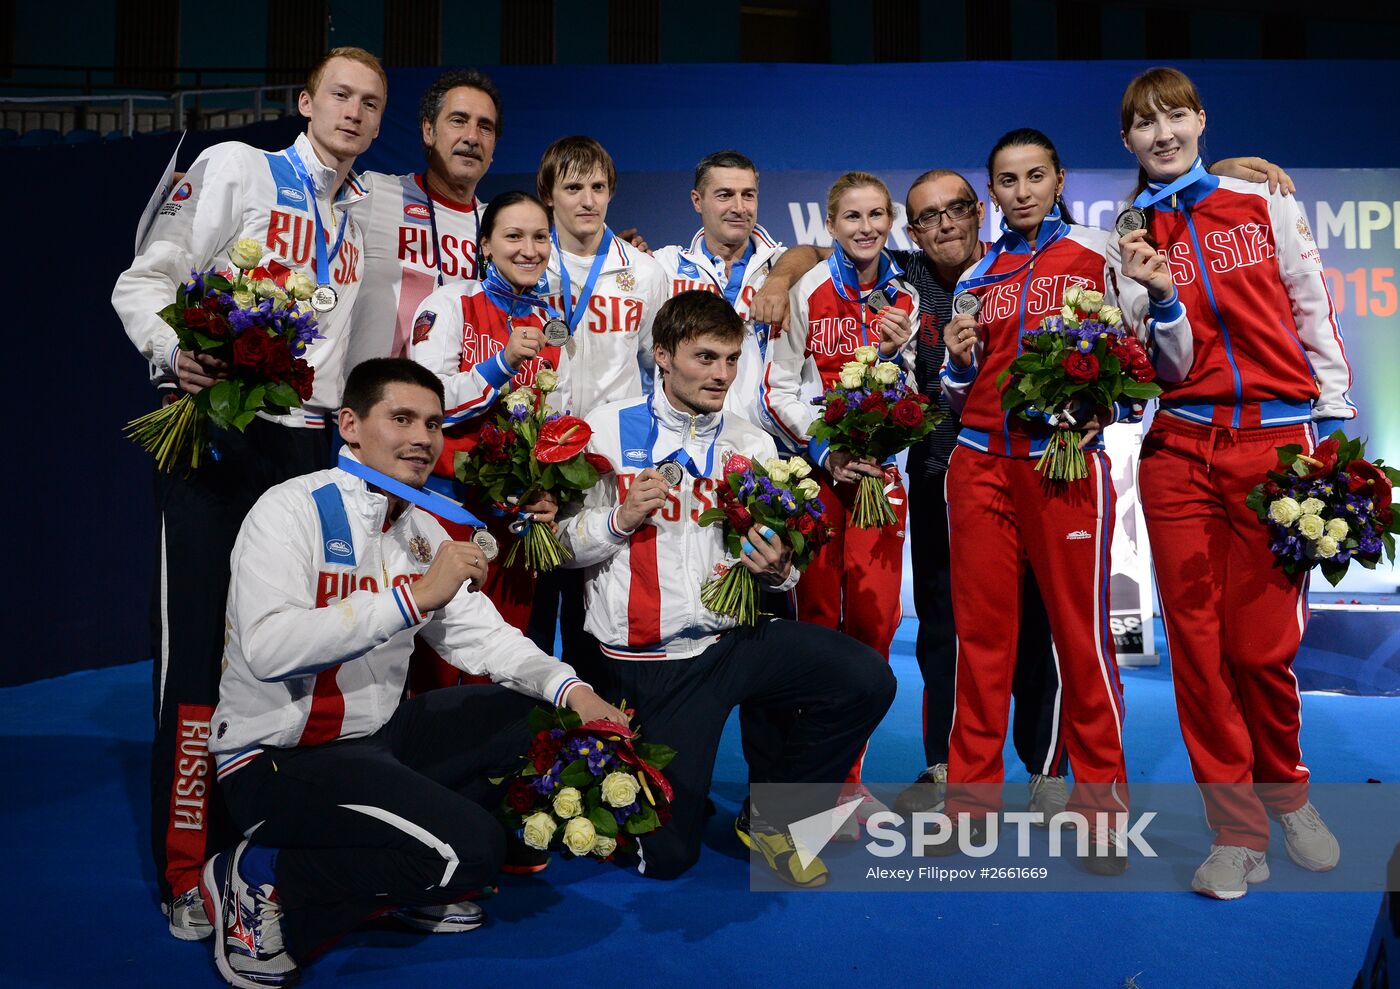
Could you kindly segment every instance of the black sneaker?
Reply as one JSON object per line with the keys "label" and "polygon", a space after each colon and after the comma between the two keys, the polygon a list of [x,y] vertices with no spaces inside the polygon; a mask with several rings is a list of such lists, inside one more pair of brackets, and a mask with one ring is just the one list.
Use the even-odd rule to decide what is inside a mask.
{"label": "black sneaker", "polygon": [[[960,841],[959,836],[963,829],[955,823],[947,840],[941,843],[925,847],[924,854],[936,857],[946,857],[961,853]],[[987,821],[985,817],[974,817],[969,818],[967,828],[970,844],[976,848],[985,845],[987,837]]]}
{"label": "black sneaker", "polygon": [[745,798],[740,811],[734,822],[734,828],[736,835],[740,841],[747,849],[752,850],[754,846],[752,835],[751,804],[749,798]]}
{"label": "black sneaker", "polygon": [[906,818],[916,812],[938,812],[943,810],[947,783],[947,763],[941,763],[929,767],[920,773],[914,782],[900,793],[896,799],[894,809]]}

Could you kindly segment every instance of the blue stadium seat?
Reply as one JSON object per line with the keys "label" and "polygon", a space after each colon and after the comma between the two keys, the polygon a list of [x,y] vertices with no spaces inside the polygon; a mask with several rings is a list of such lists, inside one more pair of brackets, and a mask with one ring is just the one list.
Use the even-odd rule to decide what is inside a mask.
{"label": "blue stadium seat", "polygon": [[6,144],[17,139],[19,134],[16,129],[5,127],[7,128],[0,128],[0,144]]}
{"label": "blue stadium seat", "polygon": [[69,144],[84,144],[99,143],[101,140],[101,135],[95,129],[83,128],[70,131],[64,135],[64,143]]}
{"label": "blue stadium seat", "polygon": [[62,139],[61,135],[57,130],[42,128],[28,131],[23,134],[14,142],[14,146],[21,147],[43,147],[50,146],[60,143]]}
{"label": "blue stadium seat", "polygon": [[112,141],[124,139],[126,135],[122,129],[115,129],[109,131],[103,135],[103,141]]}

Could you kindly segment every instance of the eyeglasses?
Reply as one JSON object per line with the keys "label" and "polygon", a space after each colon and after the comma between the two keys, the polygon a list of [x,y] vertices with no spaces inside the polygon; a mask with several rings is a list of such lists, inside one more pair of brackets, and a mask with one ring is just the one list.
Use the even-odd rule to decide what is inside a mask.
{"label": "eyeglasses", "polygon": [[910,221],[910,225],[919,230],[934,228],[940,225],[944,216],[953,222],[961,221],[974,212],[976,205],[976,200],[962,200],[952,203],[943,210],[934,209],[926,210],[917,217]]}

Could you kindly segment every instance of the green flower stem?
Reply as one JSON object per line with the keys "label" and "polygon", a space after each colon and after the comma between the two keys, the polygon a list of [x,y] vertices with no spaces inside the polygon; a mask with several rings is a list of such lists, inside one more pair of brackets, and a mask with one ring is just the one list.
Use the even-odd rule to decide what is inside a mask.
{"label": "green flower stem", "polygon": [[[508,553],[505,566],[513,566],[518,558],[522,560],[523,564],[526,568],[536,572],[547,572],[557,568],[564,562],[573,558],[573,554],[561,542],[548,524],[539,523],[530,525],[521,539],[517,540]],[[519,553],[523,546],[524,553]]]}
{"label": "green flower stem", "polygon": [[170,473],[178,466],[185,466],[186,471],[198,468],[205,440],[206,421],[192,397],[186,394],[176,401],[127,423],[126,435],[154,457],[159,470]]}
{"label": "green flower stem", "polygon": [[756,579],[751,571],[737,560],[722,576],[710,578],[701,588],[701,603],[708,609],[718,614],[732,617],[741,624],[754,625],[757,620],[757,601],[758,595]]}
{"label": "green flower stem", "polygon": [[1083,451],[1079,446],[1079,434],[1066,430],[1057,430],[1050,438],[1045,450],[1037,462],[1036,469],[1050,480],[1061,481],[1075,481],[1087,477],[1087,462]]}
{"label": "green flower stem", "polygon": [[884,478],[864,475],[859,483],[855,509],[853,513],[852,524],[858,528],[879,528],[896,522],[897,518],[884,491],[885,484]]}

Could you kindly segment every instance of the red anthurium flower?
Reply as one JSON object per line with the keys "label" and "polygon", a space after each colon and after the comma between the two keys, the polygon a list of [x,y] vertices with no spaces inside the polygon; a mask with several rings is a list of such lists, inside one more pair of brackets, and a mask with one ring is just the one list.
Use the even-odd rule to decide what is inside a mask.
{"label": "red anthurium flower", "polygon": [[562,416],[541,426],[534,452],[535,458],[541,463],[561,463],[582,453],[592,437],[592,430],[583,419],[573,416]]}

